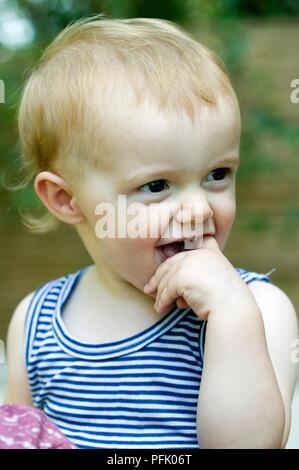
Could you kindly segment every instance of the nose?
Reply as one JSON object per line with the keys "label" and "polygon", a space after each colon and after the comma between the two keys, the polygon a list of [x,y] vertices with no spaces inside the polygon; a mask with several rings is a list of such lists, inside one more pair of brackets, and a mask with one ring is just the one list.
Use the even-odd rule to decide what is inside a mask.
{"label": "nose", "polygon": [[190,193],[184,195],[179,201],[178,208],[174,215],[175,220],[182,224],[203,224],[208,219],[213,216],[213,212],[204,192],[202,191],[198,192],[198,191],[194,194],[190,195]]}
{"label": "nose", "polygon": [[186,191],[177,198],[172,213],[172,218],[167,228],[170,232],[170,234],[164,234],[162,238],[166,238],[192,240],[196,238],[201,238],[205,231],[214,229],[214,223],[212,219],[213,213],[212,209],[207,199],[205,192],[201,188],[194,191]]}
{"label": "nose", "polygon": [[183,239],[188,240],[201,239],[204,233],[212,231],[215,229],[212,209],[208,201],[204,190],[198,188],[194,191],[186,190],[177,197],[171,206],[170,213],[168,204],[166,204],[166,215],[168,223],[164,227],[161,237],[162,241]]}

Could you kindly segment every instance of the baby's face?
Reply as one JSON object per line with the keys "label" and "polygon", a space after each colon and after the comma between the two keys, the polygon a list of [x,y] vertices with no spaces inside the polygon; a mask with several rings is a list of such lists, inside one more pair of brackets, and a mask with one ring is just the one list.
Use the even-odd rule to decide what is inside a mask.
{"label": "baby's face", "polygon": [[[198,234],[213,233],[222,251],[235,218],[235,178],[239,160],[240,121],[238,107],[222,99],[220,109],[214,110],[206,106],[202,108],[200,120],[193,126],[186,116],[171,120],[162,113],[158,114],[146,106],[134,109],[121,105],[105,116],[110,144],[110,152],[104,166],[97,171],[92,171],[77,189],[77,201],[86,216],[86,223],[78,227],[78,231],[93,260],[103,274],[117,280],[124,280],[141,289],[165,258],[158,246],[185,237],[184,225],[190,227],[190,216],[184,219],[181,210],[183,204],[188,206],[190,210],[189,214],[199,214],[202,219],[202,226],[198,228]],[[102,239],[98,237],[101,217],[108,214],[100,211],[100,205],[115,209],[116,217],[110,220],[115,222],[116,236]],[[135,230],[146,228],[148,236],[133,237],[127,234],[126,238],[117,238],[118,223],[122,222],[117,216],[118,212],[129,229],[128,222],[133,219]],[[120,203],[119,194],[128,209],[134,203],[138,203],[145,210],[129,214]]]}

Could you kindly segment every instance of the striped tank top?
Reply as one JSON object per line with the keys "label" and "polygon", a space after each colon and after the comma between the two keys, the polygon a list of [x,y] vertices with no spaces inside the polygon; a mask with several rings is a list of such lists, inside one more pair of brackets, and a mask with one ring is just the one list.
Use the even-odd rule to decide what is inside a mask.
{"label": "striped tank top", "polygon": [[[45,413],[78,448],[130,449],[199,448],[196,429],[196,417],[197,403],[203,365],[205,332],[207,322],[199,319],[190,308],[174,308],[154,325],[129,338],[109,343],[91,344],[79,341],[69,334],[63,322],[63,308],[87,267],[44,284],[35,291],[27,313],[25,328],[25,358],[33,404]],[[256,280],[271,282],[267,274],[259,274],[239,268],[235,268],[246,283]]]}

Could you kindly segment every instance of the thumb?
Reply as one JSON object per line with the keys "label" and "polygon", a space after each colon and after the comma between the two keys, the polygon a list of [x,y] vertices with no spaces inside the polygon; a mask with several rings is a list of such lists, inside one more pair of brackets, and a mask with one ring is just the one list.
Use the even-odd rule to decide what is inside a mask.
{"label": "thumb", "polygon": [[221,251],[217,241],[215,237],[209,235],[204,237],[202,247],[200,248],[205,248],[212,249],[217,251]]}

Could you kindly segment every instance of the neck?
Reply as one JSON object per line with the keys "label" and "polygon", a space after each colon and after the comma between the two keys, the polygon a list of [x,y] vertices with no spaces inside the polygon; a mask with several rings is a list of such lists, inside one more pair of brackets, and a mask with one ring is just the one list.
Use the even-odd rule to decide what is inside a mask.
{"label": "neck", "polygon": [[87,281],[91,287],[92,291],[111,299],[111,301],[120,301],[123,303],[131,303],[135,304],[138,302],[153,307],[154,299],[151,297],[145,294],[135,286],[127,281],[118,277],[115,275],[108,275],[104,272],[95,264],[94,264],[87,274],[89,277]]}

